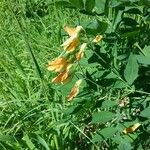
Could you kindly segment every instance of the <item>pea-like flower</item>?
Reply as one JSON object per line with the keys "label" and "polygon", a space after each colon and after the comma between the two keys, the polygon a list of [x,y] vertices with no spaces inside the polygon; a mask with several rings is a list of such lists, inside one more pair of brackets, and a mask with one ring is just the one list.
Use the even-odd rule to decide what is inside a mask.
{"label": "pea-like flower", "polygon": [[134,124],[134,125],[124,129],[123,132],[125,134],[134,132],[135,130],[139,128],[141,124],[139,123],[138,123]]}
{"label": "pea-like flower", "polygon": [[64,26],[64,30],[70,35],[68,36],[72,36],[76,31],[76,28],[72,28],[67,26]]}
{"label": "pea-like flower", "polygon": [[72,75],[69,70],[70,69],[72,65],[70,65],[66,68],[67,69],[62,72],[58,74],[59,75],[52,79],[53,84],[54,83],[58,83],[57,84],[59,83],[64,84],[70,81],[72,77]]}
{"label": "pea-like flower", "polygon": [[83,30],[84,30],[82,26],[77,26],[76,28],[72,28],[67,26],[65,26],[64,29],[68,34],[70,36],[74,35],[75,33],[79,33],[78,34]]}
{"label": "pea-like flower", "polygon": [[56,59],[48,63],[48,67],[46,68],[50,71],[53,71],[60,72],[66,69],[69,64],[68,60],[66,58],[62,57],[58,58],[56,58]]}
{"label": "pea-like flower", "polygon": [[93,41],[95,43],[97,43],[102,40],[103,36],[101,35],[97,35]]}
{"label": "pea-like flower", "polygon": [[87,43],[83,43],[80,48],[79,52],[76,53],[76,60],[79,61],[84,55],[84,50],[86,49],[87,45]]}
{"label": "pea-like flower", "polygon": [[70,93],[67,97],[68,101],[72,101],[74,97],[76,97],[79,92],[79,88],[81,83],[82,83],[82,80],[81,79],[77,81],[76,82],[73,88],[72,88]]}
{"label": "pea-like flower", "polygon": [[61,46],[63,46],[66,51],[69,52],[73,52],[75,50],[79,43],[79,37],[77,33],[75,33],[75,34],[65,41]]}
{"label": "pea-like flower", "polygon": [[81,26],[76,26],[78,27],[74,28],[65,27],[65,31],[71,36],[60,46],[63,46],[65,50],[69,53],[74,51],[78,45],[80,40],[79,39],[79,35],[81,31],[82,29],[83,31],[83,27]]}

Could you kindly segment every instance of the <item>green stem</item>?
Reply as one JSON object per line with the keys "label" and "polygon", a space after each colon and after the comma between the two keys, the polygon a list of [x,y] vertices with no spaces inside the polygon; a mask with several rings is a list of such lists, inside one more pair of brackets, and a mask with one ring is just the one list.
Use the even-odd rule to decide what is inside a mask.
{"label": "green stem", "polygon": [[96,145],[84,132],[72,122],[70,121],[71,124],[81,133],[94,145],[97,150],[100,150]]}

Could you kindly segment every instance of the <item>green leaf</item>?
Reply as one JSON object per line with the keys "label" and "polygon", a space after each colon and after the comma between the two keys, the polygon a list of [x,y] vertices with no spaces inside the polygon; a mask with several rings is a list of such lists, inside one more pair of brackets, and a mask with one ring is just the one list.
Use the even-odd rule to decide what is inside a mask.
{"label": "green leaf", "polygon": [[102,129],[99,133],[101,135],[105,138],[109,138],[113,136],[117,131],[118,130],[114,127],[110,127]]}
{"label": "green leaf", "polygon": [[124,12],[126,13],[133,14],[140,14],[138,15],[142,14],[143,8],[144,7],[126,7]]}
{"label": "green leaf", "polygon": [[113,127],[107,127],[109,128],[105,128],[98,132],[98,134],[95,134],[93,137],[92,141],[95,142],[99,142],[103,140],[105,138],[109,138],[113,136],[117,131],[117,129]]}
{"label": "green leaf", "polygon": [[94,36],[97,32],[98,34],[99,28],[99,24],[97,20],[84,20],[86,21],[82,21],[81,24],[86,30],[86,32],[89,34],[93,34]]}
{"label": "green leaf", "polygon": [[19,72],[23,75],[22,76],[26,78],[27,77],[23,68],[19,60],[16,58],[11,49],[9,49],[10,53],[11,56],[13,60],[18,68]]}
{"label": "green leaf", "polygon": [[100,34],[104,34],[107,29],[109,24],[108,23],[107,21],[102,20],[98,20],[99,28],[98,29]]}
{"label": "green leaf", "polygon": [[150,60],[150,46],[145,46],[143,50],[143,52],[147,58],[148,57]]}
{"label": "green leaf", "polygon": [[[86,68],[89,64],[87,58],[83,57],[80,61],[80,65]],[[87,56],[87,55],[86,54],[86,56]]]}
{"label": "green leaf", "polygon": [[121,19],[123,11],[119,11],[117,12],[116,10],[116,13],[114,17],[113,26],[114,29],[116,30],[118,27],[121,21]]}
{"label": "green leaf", "polygon": [[122,4],[122,2],[117,0],[113,0],[112,2],[111,0],[110,6],[113,7],[117,7]]}
{"label": "green leaf", "polygon": [[125,25],[129,26],[133,26],[131,27],[138,25],[138,23],[136,22],[137,21],[131,18],[124,17],[123,19],[122,17],[122,21],[123,21]]}
{"label": "green leaf", "polygon": [[108,26],[108,22],[104,20],[98,19],[87,19],[85,20],[81,20],[81,24],[86,31],[87,34],[95,35],[94,36],[98,34],[102,34],[105,33],[106,29],[107,31]]}
{"label": "green leaf", "polygon": [[137,77],[138,76],[138,72],[139,68],[136,58],[136,56],[131,53],[128,59],[128,62],[124,71],[124,76],[129,85],[131,85]]}
{"label": "green leaf", "polygon": [[109,79],[114,79],[118,77],[115,73],[111,72],[104,78]]}
{"label": "green leaf", "polygon": [[113,88],[123,89],[121,88],[126,88],[127,86],[127,84],[121,80],[118,80],[114,83]]}
{"label": "green leaf", "polygon": [[49,149],[48,145],[44,139],[38,135],[37,136],[39,143],[40,143],[44,146],[46,150],[50,150],[50,147]]}
{"label": "green leaf", "polygon": [[100,111],[102,112],[97,112],[93,114],[92,119],[92,123],[105,123],[111,120],[113,120],[111,119],[115,116],[114,115],[112,112],[106,111]]}
{"label": "green leaf", "polygon": [[136,57],[137,61],[141,64],[150,65],[150,57],[147,57],[143,55],[136,55]]}
{"label": "green leaf", "polygon": [[63,114],[67,115],[74,114],[78,112],[78,110],[79,112],[82,107],[82,105],[76,105],[78,104],[71,106],[63,112],[65,113]]}
{"label": "green leaf", "polygon": [[61,6],[66,7],[70,7],[72,5],[67,1],[63,0],[60,0],[50,3],[52,5],[56,5],[57,7],[59,6],[63,7]]}
{"label": "green leaf", "polygon": [[121,135],[119,134],[121,133],[116,133],[116,134],[113,138],[112,140],[114,140],[112,141],[118,145],[121,143],[119,142],[123,140]]}
{"label": "green leaf", "polygon": [[82,9],[84,8],[84,5],[83,0],[69,0],[70,3],[77,8]]}
{"label": "green leaf", "polygon": [[0,149],[3,150],[19,150],[18,147],[14,146],[16,145],[11,144],[11,145],[5,142],[0,142]]}
{"label": "green leaf", "polygon": [[100,14],[104,12],[106,0],[95,0],[95,5],[96,13]]}
{"label": "green leaf", "polygon": [[93,136],[92,141],[95,142],[99,142],[103,140],[102,136],[98,134],[97,134]]}
{"label": "green leaf", "polygon": [[100,107],[105,108],[109,108],[114,106],[117,105],[115,101],[107,100],[105,100],[102,104],[102,106]]}
{"label": "green leaf", "polygon": [[34,150],[32,149],[37,150],[35,146],[32,142],[28,135],[25,135],[23,138],[24,142],[25,141],[28,146],[30,150]]}
{"label": "green leaf", "polygon": [[131,150],[131,144],[127,142],[121,142],[121,144],[119,146],[119,150]]}
{"label": "green leaf", "polygon": [[86,0],[85,3],[85,10],[91,12],[93,9],[95,5],[95,0]]}
{"label": "green leaf", "polygon": [[13,142],[14,144],[15,140],[14,137],[9,135],[0,135],[0,141],[7,142],[5,141],[9,142]]}
{"label": "green leaf", "polygon": [[149,106],[143,110],[140,115],[140,116],[148,118],[150,118],[150,106]]}

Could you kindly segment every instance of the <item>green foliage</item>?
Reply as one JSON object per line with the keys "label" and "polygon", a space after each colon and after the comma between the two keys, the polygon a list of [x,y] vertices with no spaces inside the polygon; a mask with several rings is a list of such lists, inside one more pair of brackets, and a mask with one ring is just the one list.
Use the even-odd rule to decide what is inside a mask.
{"label": "green foliage", "polygon": [[[129,150],[133,149],[142,150],[146,150],[150,148],[150,114],[149,116],[150,108],[150,36],[150,0],[131,0],[127,1],[121,0],[115,0],[111,1],[107,0],[47,0],[20,1],[2,0],[0,3],[0,28],[1,32],[0,43],[0,72],[1,76],[0,83],[0,149],[9,150],[29,149],[54,150],[69,150],[76,149],[99,150],[103,149],[110,150]],[[62,50],[61,43],[66,39],[67,35],[63,29],[64,25],[75,27],[79,25],[84,29],[80,35],[80,44],[85,43],[88,45],[85,51],[84,56],[80,61],[75,63],[72,68],[74,76],[68,84],[62,85],[55,85],[51,81],[55,74],[47,71],[47,65],[48,61],[62,54]],[[80,86],[78,95],[69,103],[66,98],[78,78],[83,80]],[[95,36],[100,34],[104,37],[98,42],[93,42]],[[140,126],[135,129],[132,126],[140,122]],[[123,130],[130,129],[127,134]],[[72,55],[72,59],[76,56]]]}
{"label": "green foliage", "polygon": [[140,115],[140,116],[148,118],[150,118],[150,113],[149,115],[150,107],[149,105],[148,107],[143,110]]}
{"label": "green foliage", "polygon": [[114,115],[112,112],[104,111],[100,111],[102,112],[95,113],[93,114],[92,119],[92,123],[105,123],[113,119]]}
{"label": "green foliage", "polygon": [[83,9],[84,5],[83,0],[79,0],[73,1],[75,0],[69,0],[70,3],[74,6],[80,9]]}
{"label": "green foliage", "polygon": [[117,132],[116,128],[112,127],[108,127],[106,128],[105,128],[98,132],[98,134],[94,135],[93,139],[91,139],[95,142],[99,142],[104,140],[103,139],[107,138],[105,139],[113,137],[113,135]]}
{"label": "green foliage", "polygon": [[104,13],[106,0],[100,0],[102,1],[96,0],[95,1],[95,9],[97,10],[95,10],[97,14],[101,14]]}
{"label": "green foliage", "polygon": [[139,67],[136,59],[135,55],[134,55],[131,53],[128,59],[128,62],[124,71],[124,76],[129,85],[131,85],[138,76],[138,67]]}
{"label": "green foliage", "polygon": [[85,3],[85,10],[88,12],[92,11],[95,5],[95,0],[86,0]]}

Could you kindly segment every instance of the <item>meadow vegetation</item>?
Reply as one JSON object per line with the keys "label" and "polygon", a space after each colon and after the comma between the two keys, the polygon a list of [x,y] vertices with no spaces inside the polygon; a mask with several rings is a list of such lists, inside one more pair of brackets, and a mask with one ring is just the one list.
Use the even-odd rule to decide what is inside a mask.
{"label": "meadow vegetation", "polygon": [[0,99],[0,150],[80,150],[84,149],[89,150],[146,150],[150,149],[150,66],[150,0],[144,0],[74,0],[1,0],[0,3]]}

